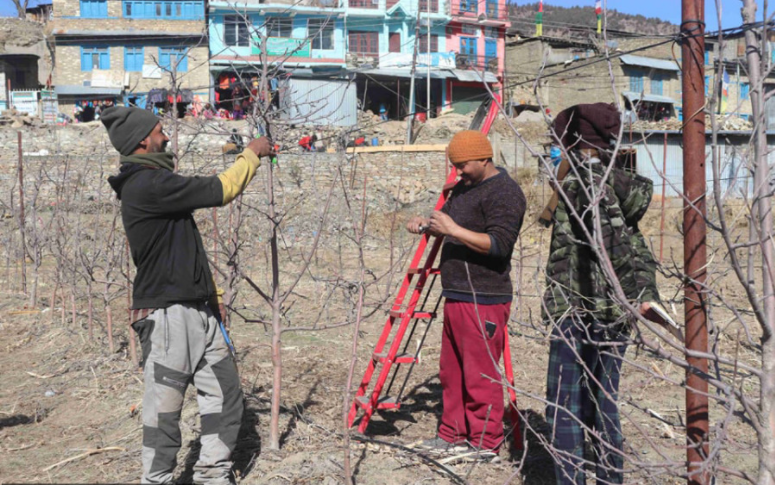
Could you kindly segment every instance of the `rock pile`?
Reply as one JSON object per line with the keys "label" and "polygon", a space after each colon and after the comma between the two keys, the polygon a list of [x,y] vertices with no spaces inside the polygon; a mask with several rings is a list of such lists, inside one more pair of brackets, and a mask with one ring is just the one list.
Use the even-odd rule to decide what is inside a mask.
{"label": "rock pile", "polygon": [[[651,130],[681,131],[683,127],[683,122],[674,117],[667,120],[651,122],[643,121],[638,121],[633,123],[632,127],[634,131]],[[717,120],[719,130],[728,131],[750,131],[753,127],[751,122],[737,117],[718,117]],[[705,122],[706,126],[706,130],[710,131],[712,128],[710,116],[706,116]]]}
{"label": "rock pile", "polygon": [[18,129],[27,126],[40,126],[44,123],[37,117],[26,113],[19,112],[14,108],[0,112],[0,126],[8,126],[12,129]]}

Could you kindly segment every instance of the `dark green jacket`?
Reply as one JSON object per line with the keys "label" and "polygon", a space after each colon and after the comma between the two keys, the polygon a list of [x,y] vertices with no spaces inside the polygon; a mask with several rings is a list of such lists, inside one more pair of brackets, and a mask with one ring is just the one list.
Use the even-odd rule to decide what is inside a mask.
{"label": "dark green jacket", "polygon": [[[637,225],[646,212],[653,193],[653,182],[647,178],[619,169],[613,169],[603,187],[604,194],[598,193],[606,167],[599,163],[578,168],[579,177],[571,171],[561,184],[568,198],[568,203],[561,196],[554,217],[554,224],[547,267],[547,286],[544,296],[544,319],[554,321],[576,314],[580,316],[592,316],[604,322],[615,322],[625,316],[625,312],[612,298],[612,287],[601,267],[600,263],[583,230],[585,226],[590,234],[595,234],[595,225],[588,195],[582,188],[587,186],[592,199],[599,199],[600,224],[604,246],[617,277],[627,298],[632,302],[659,301],[659,294],[656,285],[656,263]],[[583,219],[583,225],[569,209],[569,203]]]}

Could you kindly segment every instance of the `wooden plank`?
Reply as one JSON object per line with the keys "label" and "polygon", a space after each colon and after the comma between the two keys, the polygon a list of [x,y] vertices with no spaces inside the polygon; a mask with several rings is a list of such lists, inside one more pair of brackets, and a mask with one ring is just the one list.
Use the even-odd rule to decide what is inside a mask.
{"label": "wooden plank", "polygon": [[433,144],[431,145],[397,145],[375,146],[353,147],[347,148],[347,153],[351,154],[356,153],[368,153],[391,152],[445,152],[447,145],[445,144]]}

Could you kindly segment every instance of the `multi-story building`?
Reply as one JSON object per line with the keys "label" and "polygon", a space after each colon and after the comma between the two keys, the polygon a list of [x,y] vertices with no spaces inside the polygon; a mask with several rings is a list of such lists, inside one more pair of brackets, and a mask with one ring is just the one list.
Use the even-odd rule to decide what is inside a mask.
{"label": "multi-story building", "polygon": [[355,90],[346,77],[346,45],[344,8],[325,0],[241,0],[237,2],[209,1],[209,35],[211,56],[210,63],[212,91],[211,97],[217,108],[238,116],[263,94],[259,79],[263,79],[264,67],[270,79],[268,88],[281,116],[298,123],[336,124],[351,125],[355,123],[357,112]]}
{"label": "multi-story building", "polygon": [[450,0],[449,10],[450,20],[446,30],[446,50],[455,53],[456,61],[455,76],[448,79],[446,84],[444,105],[452,107],[456,113],[466,113],[472,111],[489,95],[483,85],[484,81],[495,88],[499,88],[503,80],[505,56],[505,34],[510,25],[506,0]]}
{"label": "multi-story building", "polygon": [[[452,74],[449,69],[454,69],[454,55],[446,52],[446,26],[449,20],[448,9],[448,0],[346,0],[346,23],[348,46],[348,70],[355,75],[359,99],[366,100],[363,107],[391,119],[400,119],[414,113],[433,116],[440,110],[445,98],[446,81]],[[411,87],[412,65],[415,58],[415,33],[418,33],[415,79],[414,106],[411,99]]]}
{"label": "multi-story building", "polygon": [[167,89],[177,93],[183,92],[192,97],[197,96],[204,102],[208,101],[209,89],[208,60],[209,56],[205,22],[205,0],[53,0],[54,15],[50,23],[55,44],[54,78],[61,112],[72,116],[75,104],[86,108],[87,116],[95,104],[103,102],[146,106],[148,93],[156,89]]}
{"label": "multi-story building", "polygon": [[[209,3],[209,29],[213,98],[220,108],[240,111],[239,103],[250,90],[255,93],[264,61],[274,78],[272,92],[279,108],[288,99],[296,105],[303,100],[319,104],[325,98],[337,110],[317,109],[317,122],[355,123],[357,109],[368,110],[389,119],[401,119],[413,113],[435,116],[444,109],[465,113],[474,110],[487,94],[482,84],[483,79],[497,89],[502,79],[505,29],[508,25],[505,0],[486,0],[464,4],[466,0],[242,0],[236,3],[216,0]],[[414,100],[410,99],[413,62],[416,66]],[[287,106],[283,113],[296,112]]]}

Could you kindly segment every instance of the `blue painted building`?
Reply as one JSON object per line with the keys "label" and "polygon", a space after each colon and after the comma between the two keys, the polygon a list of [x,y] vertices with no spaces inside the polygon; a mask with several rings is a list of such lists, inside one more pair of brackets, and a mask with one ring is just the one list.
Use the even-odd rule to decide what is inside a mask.
{"label": "blue painted building", "polygon": [[[358,108],[369,109],[376,113],[383,111],[388,118],[398,119],[415,110],[426,112],[429,74],[432,111],[437,111],[445,97],[446,79],[452,75],[448,70],[455,67],[454,54],[446,53],[446,26],[450,18],[445,0],[308,0],[300,2],[245,0],[236,3],[209,1],[208,29],[211,55],[210,67],[213,87],[212,97],[221,108],[240,111],[233,102],[246,97],[260,95],[259,85],[264,65],[274,80],[270,90],[279,107],[295,91],[297,97],[310,89],[325,91],[324,83],[339,83],[348,93],[338,109],[353,112],[338,117],[337,122],[347,119],[355,123],[354,113]],[[410,108],[409,86],[419,8],[420,30],[418,55],[416,108]]]}
{"label": "blue painted building", "polygon": [[[455,67],[454,55],[446,53],[446,27],[450,19],[447,0],[344,0],[345,4],[345,26],[347,30],[348,52],[348,71],[355,75],[359,99],[365,100],[365,108],[377,113],[384,112],[389,119],[401,119],[410,113],[436,113],[445,97],[446,80],[450,75],[448,70]],[[419,38],[415,89],[415,106],[409,98],[410,94],[411,67],[415,48],[415,35],[419,9]],[[427,107],[429,88],[431,105]]]}
{"label": "blue painted building", "polygon": [[[314,1],[290,3],[265,3],[255,0],[244,0],[235,4],[223,1],[210,1],[208,30],[211,54],[210,67],[212,90],[211,96],[217,108],[238,118],[251,107],[254,101],[261,98],[263,90],[260,84],[265,68],[271,81],[269,88],[275,107],[326,102],[331,106],[314,110],[314,115],[294,109],[285,109],[281,112],[290,119],[319,124],[354,124],[357,109],[354,89],[349,86],[345,68],[346,42],[344,24],[344,9],[333,3]],[[336,84],[333,92],[326,84]]]}

